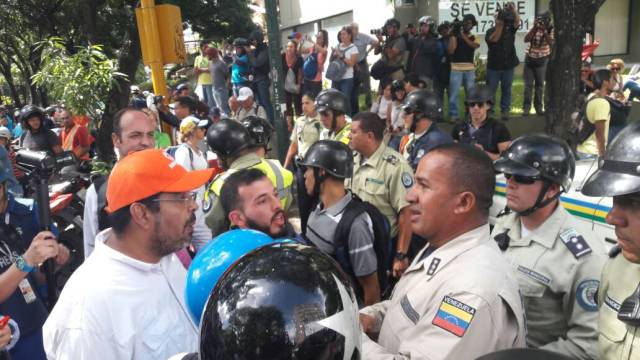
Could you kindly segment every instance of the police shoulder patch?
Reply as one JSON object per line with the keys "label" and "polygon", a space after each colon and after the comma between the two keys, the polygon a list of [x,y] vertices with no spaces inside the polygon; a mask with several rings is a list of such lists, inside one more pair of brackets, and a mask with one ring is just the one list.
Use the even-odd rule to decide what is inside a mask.
{"label": "police shoulder patch", "polygon": [[475,315],[476,309],[454,298],[445,295],[440,305],[432,322],[432,324],[437,326],[461,338],[465,333]]}
{"label": "police shoulder patch", "polygon": [[413,176],[408,172],[403,172],[401,176],[401,180],[404,187],[406,188],[410,188],[413,184]]}
{"label": "police shoulder patch", "polygon": [[577,232],[574,228],[569,228],[560,233],[559,235],[562,241],[576,259],[578,259],[592,252],[592,250],[584,238],[580,235]]}
{"label": "police shoulder patch", "polygon": [[597,311],[597,307],[596,296],[599,286],[599,281],[597,280],[591,279],[582,281],[578,286],[576,292],[576,300],[580,307],[586,311],[593,312]]}
{"label": "police shoulder patch", "polygon": [[384,158],[384,160],[393,165],[394,165],[398,164],[399,160],[395,155],[391,154]]}

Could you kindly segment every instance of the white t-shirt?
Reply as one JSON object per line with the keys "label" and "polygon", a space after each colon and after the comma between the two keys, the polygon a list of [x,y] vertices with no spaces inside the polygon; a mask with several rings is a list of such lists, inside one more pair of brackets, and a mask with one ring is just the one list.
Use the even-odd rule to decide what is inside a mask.
{"label": "white t-shirt", "polygon": [[[356,54],[357,56],[358,52],[358,51],[357,47],[353,44],[351,44],[345,47],[344,48],[342,44],[339,45],[339,50],[343,52],[344,54],[344,60],[349,59],[352,55]],[[341,79],[341,80],[353,78],[354,76],[354,71],[353,66],[347,66],[347,69]]]}
{"label": "white t-shirt", "polygon": [[386,99],[383,95],[379,100],[379,101],[373,103],[370,111],[376,113],[382,119],[386,119],[388,114],[387,113],[389,104],[393,104],[391,99]]}
{"label": "white t-shirt", "polygon": [[58,301],[43,327],[44,348],[48,359],[128,359],[132,360],[165,359],[180,352],[195,352],[198,348],[198,329],[188,314],[184,298],[187,272],[175,254],[167,255],[155,264],[143,262],[132,258],[106,245],[105,241],[111,237],[112,229],[106,229],[97,235],[94,252],[72,275],[63,290]]}

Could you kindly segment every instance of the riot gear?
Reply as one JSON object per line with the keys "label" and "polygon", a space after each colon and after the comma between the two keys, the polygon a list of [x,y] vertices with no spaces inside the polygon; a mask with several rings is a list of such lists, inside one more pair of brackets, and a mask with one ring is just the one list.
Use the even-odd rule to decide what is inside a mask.
{"label": "riot gear", "polygon": [[331,127],[329,130],[332,132],[336,130],[337,124],[337,117],[350,112],[349,98],[337,89],[328,89],[319,93],[315,101],[316,110],[320,113],[330,110],[332,114]]}
{"label": "riot gear", "polygon": [[262,146],[267,147],[274,130],[273,126],[265,119],[253,115],[247,117],[242,121],[242,125],[246,128],[249,134],[253,139],[252,146]]}
{"label": "riot gear", "polygon": [[401,90],[406,92],[405,87],[405,81],[401,80],[393,80],[391,84],[391,88],[392,100],[399,100],[396,95],[396,92]]}
{"label": "riot gear", "polygon": [[248,148],[252,144],[253,140],[243,125],[236,121],[231,119],[222,119],[217,123],[210,126],[207,132],[207,142],[212,151],[222,157],[227,157],[235,155],[241,151]]}
{"label": "riot gear", "polygon": [[321,183],[326,179],[326,175],[320,175],[319,169],[323,169],[332,176],[343,179],[352,177],[354,163],[352,150],[345,144],[339,141],[327,140],[319,140],[309,148],[303,160],[298,162],[298,166],[305,166],[312,167],[315,181],[314,195],[319,195]]}
{"label": "riot gear", "polygon": [[[522,136],[513,141],[509,147],[494,164],[495,170],[503,173],[507,176],[520,176],[539,179],[543,181],[544,185],[541,190],[534,206],[519,213],[523,217],[547,205],[559,197],[560,193],[569,191],[575,172],[575,161],[573,153],[567,143],[557,138],[544,134],[535,134]],[[553,197],[543,201],[545,194],[552,184],[558,184],[562,189]]]}
{"label": "riot gear", "polygon": [[475,102],[482,103],[486,102],[493,105],[493,96],[491,91],[488,86],[482,85],[476,85],[473,89],[469,90],[469,91],[466,97],[465,102],[467,104]]}
{"label": "riot gear", "polygon": [[640,153],[640,123],[632,123],[623,129],[613,140],[609,145],[605,154],[604,159],[600,161],[598,170],[590,176],[582,189],[582,193],[588,196],[617,196],[640,192],[640,161],[639,157]]}
{"label": "riot gear", "polygon": [[358,305],[349,281],[333,260],[316,248],[290,243],[265,245],[243,256],[229,268],[214,288],[207,302],[202,318],[200,330],[200,356],[202,360],[225,359],[314,359],[320,357],[324,359],[361,359],[361,333],[358,320]]}
{"label": "riot gear", "polygon": [[407,114],[414,114],[413,121],[411,127],[410,132],[415,132],[416,123],[422,118],[427,118],[432,121],[439,121],[443,116],[443,111],[441,103],[437,95],[429,90],[417,90],[408,94],[403,103],[403,111]]}
{"label": "riot gear", "polygon": [[36,106],[32,105],[27,105],[21,109],[19,117],[20,117],[20,121],[25,121],[25,122],[30,118],[35,116],[39,117],[42,122],[44,122],[45,116],[45,115],[44,111],[40,108]]}

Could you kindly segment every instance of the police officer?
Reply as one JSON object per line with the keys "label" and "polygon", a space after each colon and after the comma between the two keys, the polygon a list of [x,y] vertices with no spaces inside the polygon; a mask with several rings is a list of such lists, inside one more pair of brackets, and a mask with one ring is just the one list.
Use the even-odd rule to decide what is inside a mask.
{"label": "police officer", "polygon": [[468,120],[455,124],[452,130],[452,136],[454,140],[461,143],[472,144],[484,151],[493,160],[497,160],[499,156],[509,145],[511,140],[511,136],[505,125],[497,121],[489,116],[489,111],[493,105],[492,94],[488,87],[482,85],[478,85],[469,91],[465,101],[469,114]]}
{"label": "police officer", "polygon": [[428,90],[417,90],[410,93],[405,99],[403,104],[403,108],[405,115],[405,124],[409,124],[409,139],[403,150],[403,155],[415,171],[421,158],[433,148],[439,145],[453,142],[452,138],[437,127],[436,122],[441,120],[443,116],[442,106],[440,101],[436,94]]}
{"label": "police officer", "polygon": [[614,225],[618,244],[609,252],[609,257],[602,274],[600,288],[597,292],[599,313],[598,323],[599,327],[598,345],[601,359],[637,359],[640,355],[638,348],[640,341],[640,317],[637,311],[640,299],[640,150],[638,139],[640,139],[640,123],[633,123],[621,131],[617,137],[611,142],[598,169],[587,181],[581,190],[583,194],[589,196],[613,196],[613,206],[607,216],[607,223]]}
{"label": "police officer", "polygon": [[327,89],[318,94],[315,104],[316,109],[320,116],[320,120],[325,129],[320,135],[320,139],[336,140],[348,144],[349,140],[348,136],[351,128],[351,121],[346,114],[349,114],[349,98],[337,89]]}
{"label": "police officer", "polygon": [[264,159],[269,149],[269,143],[274,130],[273,126],[265,119],[257,116],[251,115],[242,120],[242,124],[247,130],[253,141],[253,145],[251,146],[259,157]]}
{"label": "police officer", "polygon": [[212,151],[217,154],[222,166],[227,171],[215,177],[208,186],[204,196],[203,208],[206,223],[211,229],[214,237],[227,230],[229,224],[219,200],[220,192],[226,178],[234,172],[240,169],[251,168],[257,168],[264,172],[271,181],[278,192],[283,207],[286,211],[291,204],[292,200],[291,188],[293,183],[293,174],[281,166],[277,160],[261,158],[255,151],[255,147],[264,147],[264,144],[257,144],[243,125],[235,120],[223,119],[209,128],[207,135],[207,142]]}
{"label": "police officer", "polygon": [[389,221],[391,238],[395,238],[395,256],[392,267],[394,277],[399,277],[409,264],[408,252],[411,241],[411,232],[408,205],[406,194],[413,184],[413,171],[405,159],[397,152],[388,147],[383,141],[385,123],[377,114],[370,112],[361,112],[354,117],[349,138],[351,148],[357,152],[354,161],[354,175],[348,185],[353,193],[363,200],[376,206],[379,210]]}
{"label": "police officer", "polygon": [[569,190],[575,170],[575,161],[571,149],[564,141],[551,136],[541,134],[523,136],[515,140],[494,165],[496,171],[504,173],[506,178],[507,215],[500,217],[491,234],[512,265],[519,283],[524,302],[528,328],[527,342],[529,346],[554,351],[578,359],[597,359],[597,311],[595,295],[599,285],[599,276],[605,259],[603,243],[594,238],[593,233],[589,228],[581,225],[562,205],[559,195]]}

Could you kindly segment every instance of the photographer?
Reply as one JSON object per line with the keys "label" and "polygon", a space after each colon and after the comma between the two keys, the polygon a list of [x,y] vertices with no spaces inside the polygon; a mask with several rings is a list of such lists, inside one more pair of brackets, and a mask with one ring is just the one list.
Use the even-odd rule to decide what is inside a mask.
{"label": "photographer", "polygon": [[515,48],[515,35],[520,24],[520,18],[513,2],[508,2],[502,9],[498,10],[494,16],[495,20],[495,26],[490,28],[486,33],[485,39],[488,45],[487,72],[487,82],[495,100],[496,91],[499,81],[501,85],[501,97],[500,101],[501,117],[503,121],[508,121],[511,105],[511,91],[514,73],[514,69],[519,63]]}
{"label": "photographer", "polygon": [[524,78],[524,91],[523,116],[529,115],[532,99],[532,92],[535,82],[535,90],[534,105],[537,115],[543,114],[543,89],[547,65],[554,39],[554,32],[551,23],[551,16],[548,11],[536,17],[535,25],[525,36],[524,41],[529,44],[525,57]]}
{"label": "photographer", "polygon": [[437,54],[438,50],[438,40],[434,30],[435,22],[430,16],[424,16],[419,19],[419,35],[411,38],[408,43],[410,54],[407,69],[408,73],[414,73],[427,84],[427,89],[432,89],[434,80],[435,72],[438,62]]}
{"label": "photographer", "polygon": [[[404,54],[407,49],[405,38],[399,33],[400,23],[397,19],[391,18],[386,21],[383,29],[373,30],[370,32],[378,38],[378,44],[374,54],[381,54],[381,62],[385,68],[382,76],[379,80],[384,80],[389,78],[393,80],[402,80],[404,77],[403,65],[404,59]],[[372,67],[372,73],[374,72]],[[378,64],[377,62],[374,66]]]}
{"label": "photographer", "polygon": [[270,83],[269,72],[270,74],[270,62],[268,45],[264,41],[264,34],[259,28],[250,33],[249,38],[250,45],[254,47],[252,51],[250,47],[246,47],[249,63],[253,76],[253,88],[257,96],[256,99],[259,105],[265,109],[267,117],[271,124],[274,124],[274,117],[273,107],[271,102]]}
{"label": "photographer", "polygon": [[450,56],[451,66],[451,71],[449,81],[449,117],[456,122],[459,120],[458,107],[458,95],[461,84],[465,89],[466,96],[475,85],[475,74],[474,55],[475,51],[480,45],[478,39],[471,33],[471,29],[478,24],[473,14],[468,14],[464,16],[462,21],[455,20],[452,24],[448,33],[443,28],[443,36],[448,38],[448,52]]}

